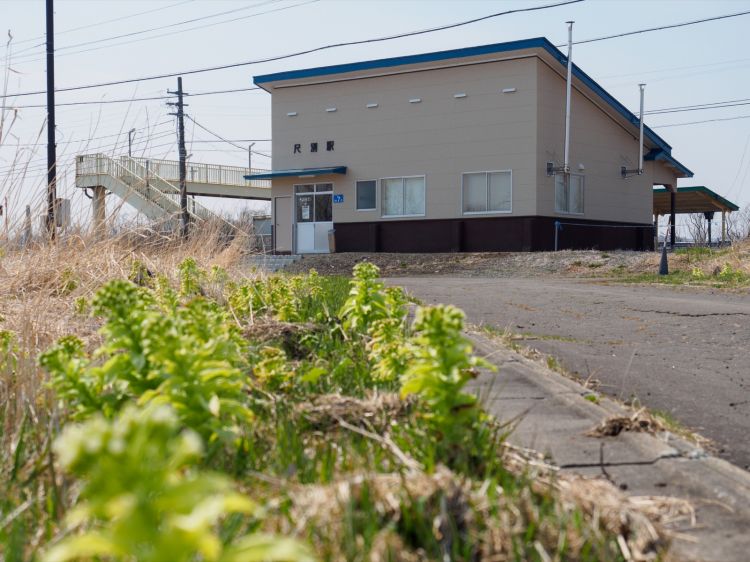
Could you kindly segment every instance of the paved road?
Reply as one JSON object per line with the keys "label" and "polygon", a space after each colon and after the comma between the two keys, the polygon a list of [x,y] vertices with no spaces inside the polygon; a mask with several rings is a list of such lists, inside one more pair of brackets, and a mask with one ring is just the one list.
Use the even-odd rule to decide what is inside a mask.
{"label": "paved road", "polygon": [[585,378],[591,377],[601,380],[601,391],[622,399],[637,397],[645,406],[668,413],[685,425],[717,442],[720,456],[746,469],[750,469],[750,296],[681,288],[603,285],[581,280],[537,278],[482,279],[441,277],[391,278],[390,283],[403,286],[426,303],[451,303],[463,309],[472,324],[486,324],[530,336],[525,344],[557,357],[565,367]]}

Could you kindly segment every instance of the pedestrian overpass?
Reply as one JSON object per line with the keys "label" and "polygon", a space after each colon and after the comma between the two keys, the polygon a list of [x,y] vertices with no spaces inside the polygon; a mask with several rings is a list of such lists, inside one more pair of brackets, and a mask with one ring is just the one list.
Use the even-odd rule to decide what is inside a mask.
{"label": "pedestrian overpass", "polygon": [[[104,154],[76,155],[76,187],[92,191],[93,214],[95,227],[103,226],[105,218],[104,199],[106,192],[111,192],[150,219],[161,221],[170,220],[180,215],[179,161],[127,157],[129,156],[111,157]],[[244,176],[261,173],[265,171],[241,167],[188,162],[186,166],[186,190],[188,195],[271,201],[271,180],[246,180]],[[193,200],[187,207],[193,220],[202,221],[221,217]]]}

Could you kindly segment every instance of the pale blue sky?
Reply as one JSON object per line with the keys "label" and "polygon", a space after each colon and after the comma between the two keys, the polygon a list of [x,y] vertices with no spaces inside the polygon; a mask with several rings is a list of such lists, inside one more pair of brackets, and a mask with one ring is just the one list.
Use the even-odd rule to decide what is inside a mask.
{"label": "pale blue sky", "polygon": [[[399,33],[481,16],[495,11],[546,4],[553,1],[429,0],[254,0],[250,1],[202,0],[56,0],[56,84],[58,88],[251,60],[331,43]],[[573,61],[628,107],[637,111],[639,82],[647,82],[646,110],[750,97],[750,56],[745,54],[750,15],[731,19],[576,46]],[[566,20],[575,20],[575,39],[583,39],[750,9],[750,1],[702,0],[685,1],[589,0],[580,3],[541,11],[510,15],[447,31],[363,46],[340,48],[275,62],[184,77],[185,90],[194,92],[249,87],[255,74],[543,36],[558,44],[566,42]],[[750,115],[750,106],[655,115],[645,120],[673,146],[673,154],[695,172],[695,178],[681,181],[680,185],[704,184],[743,206],[750,204],[750,118],[671,127],[663,125]],[[127,149],[127,130],[156,124],[147,154],[153,157],[177,158],[173,121],[162,101],[120,104],[62,107],[56,112],[63,172],[82,145],[64,143],[98,136],[84,150],[118,153]],[[21,213],[21,202],[44,193],[45,135],[36,140],[45,118],[44,108],[24,108],[0,149],[0,198],[11,192],[11,213]],[[8,93],[45,89],[44,36],[44,2],[40,0],[0,0],[0,23],[14,35],[10,73],[5,70],[6,48],[0,48],[1,63]],[[188,113],[227,139],[270,138],[270,95],[258,91],[191,98]],[[58,94],[58,102],[155,96],[177,86],[174,78]],[[247,162],[247,152],[221,143],[189,146],[194,161],[242,165]],[[41,143],[36,154],[26,153],[36,177],[22,185],[4,176],[17,147],[8,145]],[[230,14],[121,39],[67,48],[84,43],[231,10],[240,10]],[[73,187],[70,173],[61,181],[61,192],[77,199],[77,209],[85,202]],[[45,104],[43,94],[8,100],[16,105]],[[213,140],[211,136],[188,123],[187,139]],[[134,152],[140,154],[146,139],[145,131],[138,134]],[[157,11],[109,23],[100,22],[151,10]],[[253,165],[269,166],[268,160],[256,155]],[[260,142],[255,148],[266,153],[271,144]]]}

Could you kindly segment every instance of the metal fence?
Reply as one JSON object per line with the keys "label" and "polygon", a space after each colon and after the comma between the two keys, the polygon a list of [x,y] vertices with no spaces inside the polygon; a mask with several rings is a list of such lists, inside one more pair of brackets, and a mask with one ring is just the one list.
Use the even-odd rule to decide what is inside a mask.
{"label": "metal fence", "polygon": [[[103,154],[77,155],[76,162],[76,175],[105,174],[111,174],[111,163],[119,160],[120,164],[127,167],[128,161],[132,161],[149,170],[152,174],[170,182],[179,182],[179,161],[144,158],[130,158],[126,156],[111,159]],[[269,170],[259,169],[250,169],[243,167],[188,162],[186,168],[186,181],[193,183],[245,187],[270,188],[271,184],[270,180],[245,180],[245,175],[267,172]]]}

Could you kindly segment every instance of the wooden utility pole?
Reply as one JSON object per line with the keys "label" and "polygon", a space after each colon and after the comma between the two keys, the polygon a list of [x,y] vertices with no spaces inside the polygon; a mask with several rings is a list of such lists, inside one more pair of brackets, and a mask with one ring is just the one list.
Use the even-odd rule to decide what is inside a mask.
{"label": "wooden utility pole", "polygon": [[47,193],[47,210],[45,222],[50,239],[54,240],[56,233],[55,215],[56,193],[56,154],[55,131],[54,52],[54,23],[53,0],[46,0],[46,53],[47,75],[47,136],[48,140],[47,155],[48,174]]}
{"label": "wooden utility pole", "polygon": [[178,139],[179,161],[179,178],[181,222],[181,236],[187,237],[189,228],[189,216],[187,202],[186,179],[186,165],[187,153],[185,145],[184,122],[184,108],[186,105],[183,101],[184,92],[182,86],[182,78],[178,76],[178,88],[176,92],[168,92],[168,93],[177,95],[177,102],[173,102],[168,104],[176,107],[176,113],[170,114],[178,117]]}

